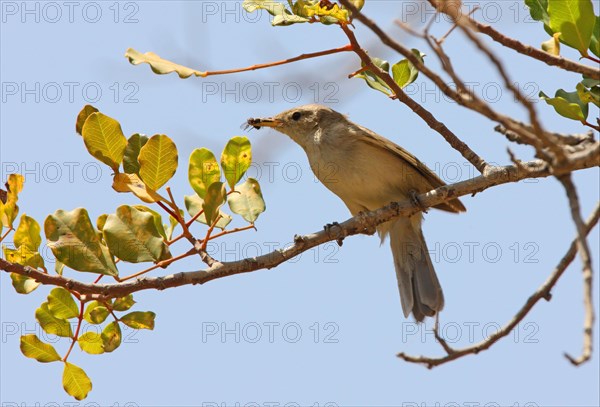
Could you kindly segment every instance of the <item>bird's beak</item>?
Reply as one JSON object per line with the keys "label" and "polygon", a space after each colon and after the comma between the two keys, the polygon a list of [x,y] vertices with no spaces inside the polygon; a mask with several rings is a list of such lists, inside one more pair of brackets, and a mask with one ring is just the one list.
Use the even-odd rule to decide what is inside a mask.
{"label": "bird's beak", "polygon": [[254,127],[255,129],[259,129],[262,127],[271,127],[273,128],[278,127],[282,125],[282,122],[278,120],[271,118],[249,118],[247,121],[247,127]]}

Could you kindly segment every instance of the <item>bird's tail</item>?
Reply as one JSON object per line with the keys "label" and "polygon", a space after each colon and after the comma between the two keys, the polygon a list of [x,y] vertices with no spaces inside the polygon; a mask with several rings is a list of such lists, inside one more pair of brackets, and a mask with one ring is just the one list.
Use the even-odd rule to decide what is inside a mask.
{"label": "bird's tail", "polygon": [[421,228],[421,218],[416,215],[410,218],[400,218],[392,222],[389,226],[390,244],[392,250],[403,312],[406,318],[412,312],[416,320],[420,322],[427,316],[433,316],[444,308],[444,298],[441,286],[435,272]]}

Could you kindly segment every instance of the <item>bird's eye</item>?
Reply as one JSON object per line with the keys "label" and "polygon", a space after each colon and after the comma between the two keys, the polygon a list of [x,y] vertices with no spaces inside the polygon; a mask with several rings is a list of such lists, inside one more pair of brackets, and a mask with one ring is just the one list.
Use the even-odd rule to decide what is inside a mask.
{"label": "bird's eye", "polygon": [[298,121],[300,119],[301,115],[301,113],[299,112],[295,112],[292,114],[292,118],[294,121]]}

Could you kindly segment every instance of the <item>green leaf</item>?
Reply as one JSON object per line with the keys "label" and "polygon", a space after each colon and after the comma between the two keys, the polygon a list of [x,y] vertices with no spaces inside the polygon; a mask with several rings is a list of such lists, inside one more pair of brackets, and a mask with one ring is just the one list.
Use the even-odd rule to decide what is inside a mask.
{"label": "green leaf", "polygon": [[88,394],[92,389],[92,385],[91,381],[83,369],[71,363],[65,362],[65,367],[63,373],[63,387],[66,392],[78,400],[82,400],[86,398]]}
{"label": "green leaf", "polygon": [[600,107],[600,87],[596,86],[588,90],[582,83],[577,83],[576,90],[580,100],[585,104],[592,103],[599,107]]}
{"label": "green leaf", "polygon": [[200,148],[193,151],[190,156],[188,170],[188,179],[191,186],[194,190],[201,198],[205,198],[206,192],[210,185],[220,180],[221,176],[219,165],[213,153],[209,150],[205,148]]}
{"label": "green leaf", "polygon": [[104,353],[103,342],[101,335],[95,332],[87,332],[82,335],[80,335],[77,341],[81,349],[87,353],[92,354],[100,354]]}
{"label": "green leaf", "polygon": [[559,89],[556,93],[554,98],[550,98],[541,91],[538,95],[548,104],[554,107],[555,111],[562,116],[574,120],[583,121],[587,118],[588,112],[588,106],[580,100],[577,92],[567,92],[561,89]]}
{"label": "green leaf", "polygon": [[105,321],[105,320],[109,314],[109,310],[101,303],[97,301],[91,301],[87,306],[84,312],[84,319],[88,322],[92,324],[99,324]]}
{"label": "green leaf", "polygon": [[14,243],[17,248],[21,247],[25,247],[33,252],[37,252],[41,243],[40,226],[36,220],[24,214],[21,217],[19,225],[14,234]]}
{"label": "green leaf", "polygon": [[163,197],[155,191],[151,189],[141,180],[137,174],[118,173],[114,176],[112,188],[116,191],[122,193],[131,192],[141,200],[147,203],[154,203],[160,201],[166,201],[164,197]]}
{"label": "green leaf", "polygon": [[86,120],[92,113],[98,112],[100,111],[96,108],[90,105],[85,105],[79,113],[76,120],[76,132],[80,135],[82,135],[82,129]]}
{"label": "green leaf", "polygon": [[73,337],[71,325],[67,320],[60,318],[55,317],[51,311],[49,310],[48,303],[44,302],[35,312],[35,317],[44,331],[49,334],[53,334],[62,337]]}
{"label": "green leaf", "polygon": [[531,17],[535,20],[544,22],[547,26],[549,22],[549,16],[547,11],[548,7],[548,0],[525,0],[525,3],[529,9]]}
{"label": "green leaf", "polygon": [[115,300],[112,306],[113,310],[118,311],[125,311],[129,309],[136,303],[133,298],[133,294],[128,294],[127,296],[115,299]]}
{"label": "green leaf", "polygon": [[202,207],[204,211],[204,215],[206,219],[207,224],[212,225],[215,221],[220,212],[220,207],[225,203],[227,199],[227,195],[224,184],[221,182],[216,182],[211,184],[208,188]]}
{"label": "green leaf", "polygon": [[[412,83],[417,79],[419,71],[415,67],[408,59],[404,59],[393,65],[391,70],[394,81],[402,88],[403,88]],[[423,57],[426,55],[415,49],[411,49],[412,53],[422,62],[424,62]]]}
{"label": "green leaf", "polygon": [[13,223],[17,216],[19,211],[19,208],[17,204],[18,198],[18,194],[23,190],[24,178],[21,174],[10,174],[7,179],[6,186],[7,188],[6,201],[0,200],[0,222],[4,227],[11,228],[13,227]]}
{"label": "green leaf", "polygon": [[21,336],[20,341],[20,349],[24,356],[35,359],[42,363],[47,363],[62,360],[52,345],[42,342],[34,333]]}
{"label": "green leaf", "polygon": [[[180,224],[179,223],[173,216],[169,215],[169,226],[167,226],[165,231],[167,240],[171,240],[172,239],[172,235],[174,231],[176,226]],[[182,219],[184,218],[184,213],[182,209],[179,209],[180,214]]]}
{"label": "green leaf", "polygon": [[251,144],[247,137],[236,136],[229,140],[222,153],[221,160],[221,165],[226,179],[231,189],[234,190],[235,186],[239,181],[250,166],[252,159]]}
{"label": "green leaf", "polygon": [[566,44],[580,51],[581,54],[585,56],[590,45],[592,34],[596,20],[593,7],[591,0],[548,0],[548,13],[550,17],[549,25],[555,33],[560,33],[560,39]]}
{"label": "green leaf", "polygon": [[593,32],[590,44],[590,49],[593,54],[600,58],[600,16],[596,16],[595,19],[595,24],[593,30]]}
{"label": "green leaf", "polygon": [[143,63],[147,63],[151,68],[154,73],[162,75],[176,72],[180,78],[184,79],[194,75],[197,77],[206,77],[207,73],[183,66],[161,58],[160,56],[152,52],[142,53],[132,48],[128,48],[125,54],[131,64],[136,65]]}
{"label": "green leaf", "polygon": [[600,85],[600,80],[595,79],[587,77],[584,75],[583,74],[583,79],[581,82],[584,86],[588,88],[592,88]]}
{"label": "green leaf", "polygon": [[127,141],[121,129],[119,122],[114,119],[99,112],[91,114],[86,120],[82,130],[83,139],[86,147],[91,155],[111,167],[113,171],[118,172],[119,165],[123,159]]}
{"label": "green leaf", "polygon": [[273,16],[271,23],[274,26],[284,26],[299,23],[304,23],[310,21],[310,19],[303,16],[294,14],[294,13],[286,8],[284,4],[271,0],[244,0],[242,4],[243,8],[248,12],[251,13],[259,9],[263,9]]}
{"label": "green leaf", "polygon": [[138,329],[147,329],[152,330],[154,329],[155,319],[156,314],[150,311],[144,312],[136,311],[125,315],[119,320],[131,328]]}
{"label": "green leaf", "polygon": [[156,262],[167,259],[171,257],[168,246],[164,242],[163,238],[158,231],[155,222],[154,217],[151,213],[142,211],[127,205],[121,205],[114,214],[109,215],[103,229],[103,235],[106,242],[111,253],[121,260],[133,263],[146,262]]}
{"label": "green leaf", "polygon": [[146,206],[142,205],[132,205],[132,207],[140,211],[150,213],[153,217],[155,225],[157,229],[157,230],[164,239],[167,240],[166,232],[162,223],[162,219],[161,215],[157,212]]}
{"label": "green leaf", "polygon": [[244,183],[239,186],[237,190],[228,197],[228,201],[231,211],[242,216],[247,221],[250,223],[254,223],[260,214],[266,210],[266,207],[258,181],[252,178],[248,178]]}
{"label": "green leaf", "polygon": [[[187,210],[190,216],[194,217],[199,211],[203,210],[203,205],[204,201],[196,195],[184,196],[184,202]],[[232,221],[232,217],[226,213],[219,211],[219,213],[221,216],[219,220],[216,225],[217,228],[223,229]],[[208,225],[206,218],[204,213],[203,213],[197,217],[195,221]]]}
{"label": "green leaf", "polygon": [[47,298],[48,302],[48,308],[54,317],[61,319],[68,319],[77,317],[79,314],[79,309],[73,298],[72,294],[67,290],[61,287],[53,288]]}
{"label": "green leaf", "polygon": [[137,133],[131,136],[128,140],[123,159],[123,166],[125,173],[138,174],[139,176],[140,165],[138,161],[138,157],[141,149],[148,141],[148,137]]}
{"label": "green leaf", "polygon": [[[380,78],[373,73],[368,70],[354,76],[356,78],[364,78],[368,86],[385,94],[389,96],[391,93],[390,89],[386,83]],[[389,70],[389,62],[375,57],[371,59],[373,63],[387,73]],[[365,64],[362,64],[363,69]]]}
{"label": "green leaf", "polygon": [[55,272],[60,275],[62,276],[65,265],[59,261],[57,259],[55,262]]}
{"label": "green leaf", "polygon": [[12,284],[16,292],[20,294],[28,294],[35,290],[40,284],[40,283],[31,278],[26,277],[15,273],[10,273],[11,281],[12,279]]}
{"label": "green leaf", "polygon": [[140,166],[139,173],[140,177],[149,188],[156,191],[161,187],[175,174],[178,163],[178,155],[176,145],[167,135],[153,135],[144,146],[140,150],[138,158]]}
{"label": "green leaf", "polygon": [[103,343],[103,347],[104,351],[108,353],[113,351],[119,347],[121,343],[122,336],[120,327],[118,322],[114,321],[106,326],[103,331],[101,336]]}
{"label": "green leaf", "polygon": [[43,258],[41,257],[40,253],[36,251],[32,251],[25,246],[15,249],[11,249],[7,247],[3,246],[4,256],[6,260],[12,263],[19,264],[25,266],[29,266],[33,268],[40,268],[44,266]]}
{"label": "green leaf", "polygon": [[69,211],[59,210],[46,218],[44,225],[48,245],[58,260],[74,270],[116,276],[118,273],[115,263],[106,246],[101,243],[85,208],[79,208]]}

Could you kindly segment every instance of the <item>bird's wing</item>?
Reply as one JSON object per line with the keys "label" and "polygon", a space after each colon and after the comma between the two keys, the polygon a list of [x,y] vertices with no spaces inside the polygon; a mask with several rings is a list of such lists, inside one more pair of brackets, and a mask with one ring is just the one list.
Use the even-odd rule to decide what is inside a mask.
{"label": "bird's wing", "polygon": [[[444,181],[439,178],[435,173],[413,155],[402,147],[364,127],[356,125],[363,131],[366,136],[364,141],[377,148],[382,148],[408,163],[420,173],[430,184],[433,189],[446,185]],[[466,211],[466,209],[459,199],[454,199],[434,207],[438,209],[456,213]]]}

